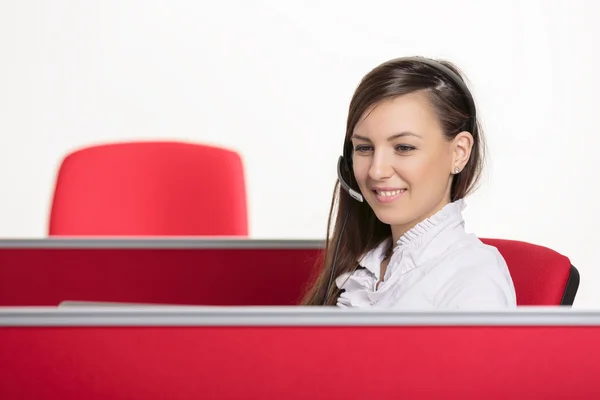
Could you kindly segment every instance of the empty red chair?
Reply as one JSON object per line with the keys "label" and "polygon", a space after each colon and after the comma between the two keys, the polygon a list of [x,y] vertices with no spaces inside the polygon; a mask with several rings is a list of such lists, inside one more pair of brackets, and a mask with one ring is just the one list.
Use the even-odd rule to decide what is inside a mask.
{"label": "empty red chair", "polygon": [[572,306],[580,283],[579,273],[567,257],[545,247],[518,241],[498,239],[481,239],[484,243],[496,247],[505,259],[512,277],[517,297],[517,305],[522,306],[555,306],[559,305]]}
{"label": "empty red chair", "polygon": [[49,222],[49,235],[88,236],[182,236],[189,235],[212,236],[248,236],[246,194],[243,164],[240,157],[236,152],[212,146],[177,142],[129,142],[94,146],[73,152],[64,159],[58,173]]}

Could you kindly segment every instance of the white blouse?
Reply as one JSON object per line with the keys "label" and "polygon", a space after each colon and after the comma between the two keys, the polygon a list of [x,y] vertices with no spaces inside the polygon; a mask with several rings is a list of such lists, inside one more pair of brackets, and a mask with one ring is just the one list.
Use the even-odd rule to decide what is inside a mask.
{"label": "white blouse", "polygon": [[391,239],[385,241],[358,260],[360,266],[355,272],[342,274],[336,280],[337,287],[344,290],[337,301],[337,306],[344,308],[353,307],[369,307],[403,309],[492,309],[516,307],[516,295],[506,262],[496,248],[482,243],[475,235],[466,233],[462,213],[465,206],[462,199],[448,205],[404,234],[397,242],[385,273],[384,280],[376,287],[380,279],[380,267]]}

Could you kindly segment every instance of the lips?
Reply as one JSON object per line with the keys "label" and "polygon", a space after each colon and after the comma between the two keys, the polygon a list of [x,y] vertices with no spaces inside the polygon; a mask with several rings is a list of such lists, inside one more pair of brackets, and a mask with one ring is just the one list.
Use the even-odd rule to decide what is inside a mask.
{"label": "lips", "polygon": [[390,197],[398,195],[405,191],[407,189],[396,189],[392,190],[373,190],[377,195],[386,197]]}
{"label": "lips", "polygon": [[372,191],[375,195],[376,200],[380,203],[391,203],[402,197],[402,195],[408,190],[405,188],[393,188],[389,187],[379,188],[377,187],[372,189]]}

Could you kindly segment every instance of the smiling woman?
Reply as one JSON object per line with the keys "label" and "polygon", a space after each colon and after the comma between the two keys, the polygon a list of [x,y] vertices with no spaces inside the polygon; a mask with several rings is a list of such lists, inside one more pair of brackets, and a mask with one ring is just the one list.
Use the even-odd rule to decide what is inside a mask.
{"label": "smiling woman", "polygon": [[[364,77],[355,92],[350,104],[343,154],[338,163],[339,184],[344,190],[340,191],[336,184],[329,221],[326,254],[319,276],[302,303],[309,305],[337,305],[341,307],[431,308],[445,309],[468,308],[505,308],[517,306],[514,286],[504,259],[496,248],[483,244],[475,235],[466,233],[462,216],[464,197],[472,191],[480,177],[484,145],[473,98],[457,68],[447,61],[436,61],[421,56],[391,60],[375,68]],[[333,235],[328,233],[335,213]]]}

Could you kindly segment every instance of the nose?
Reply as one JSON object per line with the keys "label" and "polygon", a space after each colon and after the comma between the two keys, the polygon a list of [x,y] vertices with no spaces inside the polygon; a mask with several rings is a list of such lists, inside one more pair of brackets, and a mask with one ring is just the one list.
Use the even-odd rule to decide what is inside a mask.
{"label": "nose", "polygon": [[375,152],[371,160],[371,164],[369,170],[369,177],[374,180],[384,180],[390,178],[394,174],[394,170],[391,161],[390,156],[385,154],[384,152]]}

